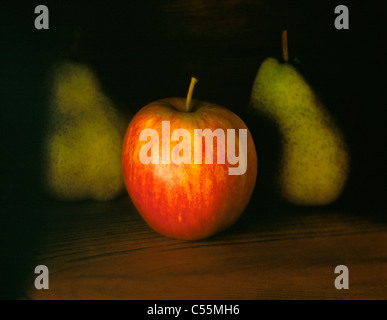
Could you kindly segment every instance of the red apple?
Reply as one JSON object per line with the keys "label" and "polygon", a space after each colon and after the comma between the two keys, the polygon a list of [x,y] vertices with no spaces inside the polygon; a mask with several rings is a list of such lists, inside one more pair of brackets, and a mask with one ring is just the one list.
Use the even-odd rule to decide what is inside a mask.
{"label": "red apple", "polygon": [[193,88],[197,79],[193,78],[187,98],[171,98],[155,101],[142,108],[134,117],[130,123],[125,136],[123,148],[123,174],[127,190],[136,208],[147,223],[155,230],[164,235],[174,238],[189,240],[203,239],[228,228],[241,216],[249,201],[255,185],[257,172],[257,156],[253,139],[246,125],[236,114],[225,108],[211,103],[191,99]]}

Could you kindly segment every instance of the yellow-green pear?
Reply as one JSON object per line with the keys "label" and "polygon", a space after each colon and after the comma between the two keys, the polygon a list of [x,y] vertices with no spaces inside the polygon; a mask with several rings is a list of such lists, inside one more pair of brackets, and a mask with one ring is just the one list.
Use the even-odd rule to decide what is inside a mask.
{"label": "yellow-green pear", "polygon": [[268,118],[275,123],[281,140],[279,165],[277,179],[277,184],[280,195],[285,201],[297,205],[314,206],[331,204],[340,196],[346,184],[349,172],[349,152],[343,135],[321,101],[316,95],[305,79],[288,61],[286,30],[283,34],[283,53],[284,63],[272,58],[267,58],[260,67],[253,84],[249,108],[260,116]]}
{"label": "yellow-green pear", "polygon": [[121,113],[109,98],[102,91],[101,85],[95,73],[86,65],[69,61],[65,61],[57,65],[50,76],[50,90],[51,94],[49,98],[47,131],[44,141],[44,183],[46,191],[54,198],[66,201],[73,201],[90,199],[103,201],[113,199],[120,195],[125,190],[122,173],[122,145],[125,132],[129,119]]}

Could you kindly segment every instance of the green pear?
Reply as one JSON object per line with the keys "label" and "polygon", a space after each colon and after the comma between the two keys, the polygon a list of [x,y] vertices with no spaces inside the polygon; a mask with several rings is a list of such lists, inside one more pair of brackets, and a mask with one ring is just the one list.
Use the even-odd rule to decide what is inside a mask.
{"label": "green pear", "polygon": [[129,122],[128,117],[124,116],[103,92],[97,77],[89,67],[83,64],[66,61],[55,66],[50,77],[50,96],[48,110],[48,121],[47,130],[44,141],[44,185],[49,195],[57,199],[67,201],[73,201],[90,199],[104,201],[113,199],[120,195],[125,190],[122,172],[122,145],[126,128]]}
{"label": "green pear", "polygon": [[281,197],[287,202],[297,205],[314,206],[330,204],[340,196],[346,184],[349,172],[349,152],[343,135],[323,104],[314,92],[305,79],[295,67],[288,63],[286,31],[283,35],[284,63],[272,58],[268,58],[261,64],[253,84],[249,107],[253,112],[274,122],[278,130],[281,141],[279,165],[276,183]]}

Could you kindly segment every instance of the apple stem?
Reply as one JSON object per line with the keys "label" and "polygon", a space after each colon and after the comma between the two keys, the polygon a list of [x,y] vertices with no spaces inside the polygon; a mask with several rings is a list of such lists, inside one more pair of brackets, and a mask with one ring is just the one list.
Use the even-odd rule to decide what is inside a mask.
{"label": "apple stem", "polygon": [[282,35],[282,56],[284,61],[287,62],[288,62],[289,58],[288,48],[287,35],[287,30],[283,30]]}
{"label": "apple stem", "polygon": [[196,77],[192,76],[186,100],[186,112],[188,112],[190,111],[191,103],[193,92],[195,86],[198,81],[198,79]]}

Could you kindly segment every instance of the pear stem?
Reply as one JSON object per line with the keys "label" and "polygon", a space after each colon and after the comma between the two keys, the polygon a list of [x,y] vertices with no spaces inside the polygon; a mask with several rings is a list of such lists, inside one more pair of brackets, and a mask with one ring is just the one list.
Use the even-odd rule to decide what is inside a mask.
{"label": "pear stem", "polygon": [[287,34],[287,30],[283,30],[282,35],[282,56],[284,61],[287,62],[288,62],[289,58],[288,47]]}
{"label": "pear stem", "polygon": [[192,97],[194,88],[198,80],[196,77],[192,76],[186,100],[186,112],[190,112],[191,104]]}

